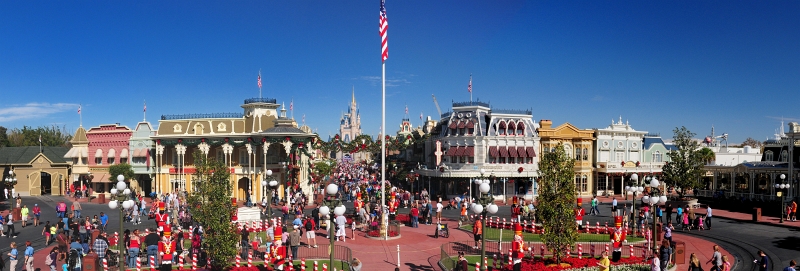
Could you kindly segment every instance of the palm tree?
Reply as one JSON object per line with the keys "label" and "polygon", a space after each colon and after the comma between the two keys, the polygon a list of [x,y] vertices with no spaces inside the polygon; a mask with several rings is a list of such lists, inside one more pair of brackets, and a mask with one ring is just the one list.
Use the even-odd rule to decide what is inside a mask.
{"label": "palm tree", "polygon": [[709,148],[705,147],[699,151],[700,158],[705,164],[709,164],[711,161],[715,161],[715,155],[714,151]]}

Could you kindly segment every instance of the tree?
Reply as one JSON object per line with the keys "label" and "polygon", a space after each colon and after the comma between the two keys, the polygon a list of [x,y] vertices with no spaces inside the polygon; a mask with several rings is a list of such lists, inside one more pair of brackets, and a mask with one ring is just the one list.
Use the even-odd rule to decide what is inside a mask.
{"label": "tree", "polygon": [[702,161],[706,164],[708,164],[716,159],[714,151],[707,147],[703,147],[703,148],[699,150],[699,154],[701,158]]}
{"label": "tree", "polygon": [[51,126],[42,126],[35,128],[25,126],[21,129],[18,128],[11,130],[7,137],[9,142],[8,146],[18,147],[25,146],[39,146],[40,144],[39,139],[41,135],[41,146],[52,146],[71,147],[70,140],[72,139],[72,135],[67,130],[65,126],[60,127],[53,125]]}
{"label": "tree", "polygon": [[566,154],[563,145],[558,145],[554,151],[545,153],[542,157],[539,166],[540,179],[538,215],[542,222],[543,232],[541,238],[549,250],[554,252],[558,264],[567,249],[572,248],[578,238],[574,215],[575,198],[574,167],[574,159]]}
{"label": "tree", "polygon": [[188,195],[187,201],[191,215],[204,229],[207,234],[202,243],[206,248],[208,255],[212,260],[213,270],[222,270],[231,265],[237,252],[238,236],[232,222],[232,215],[238,208],[232,204],[230,194],[233,188],[230,179],[230,174],[225,164],[212,158],[207,158],[198,151],[193,153],[196,169],[194,185],[196,189]]}
{"label": "tree", "polygon": [[[328,160],[320,161],[315,163],[314,166],[313,170],[317,178],[323,178],[327,176],[329,176],[333,173],[333,169],[336,168],[336,161],[331,159],[332,160]],[[321,180],[316,180],[319,181]]]}
{"label": "tree", "polygon": [[9,146],[8,136],[8,132],[6,127],[0,126],[0,148]]}
{"label": "tree", "polygon": [[109,180],[112,183],[117,183],[117,175],[123,175],[125,178],[125,180],[130,180],[135,178],[135,175],[131,165],[126,163],[122,163],[120,164],[116,164],[109,166],[108,170],[110,175]]}
{"label": "tree", "polygon": [[673,185],[679,189],[678,192],[680,197],[683,198],[687,189],[691,189],[700,185],[700,178],[703,172],[703,157],[699,149],[699,143],[692,138],[696,135],[683,126],[673,130],[674,134],[673,139],[675,146],[678,148],[668,153],[671,161],[667,163],[662,169],[666,183]]}
{"label": "tree", "polygon": [[748,137],[742,144],[742,146],[749,146],[755,148],[759,148],[759,150],[762,146],[762,142],[758,140],[751,138],[753,137]]}

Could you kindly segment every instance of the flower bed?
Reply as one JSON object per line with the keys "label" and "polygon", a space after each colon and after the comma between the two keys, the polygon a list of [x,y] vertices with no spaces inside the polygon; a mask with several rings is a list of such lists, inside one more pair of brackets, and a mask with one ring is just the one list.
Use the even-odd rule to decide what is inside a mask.
{"label": "flower bed", "polygon": [[[582,271],[594,271],[599,270],[599,266],[597,264],[600,258],[591,258],[591,257],[580,259],[573,257],[568,258],[564,258],[560,261],[562,266],[557,266],[555,260],[551,258],[548,258],[543,261],[540,259],[525,258],[522,263],[521,270],[526,271]],[[649,265],[643,262],[643,258],[637,257],[633,257],[631,258],[623,258],[616,262],[611,262],[612,269],[616,271],[649,271]],[[505,268],[498,270],[513,270],[513,266],[505,266]]]}
{"label": "flower bed", "polygon": [[410,225],[411,222],[410,215],[406,214],[397,214],[395,217],[395,221],[399,223],[400,224],[406,224]]}
{"label": "flower bed", "polygon": [[[367,232],[367,236],[370,237],[382,237],[379,230],[372,230]],[[398,237],[399,235],[400,234],[396,231],[389,231],[388,233],[388,237]]]}

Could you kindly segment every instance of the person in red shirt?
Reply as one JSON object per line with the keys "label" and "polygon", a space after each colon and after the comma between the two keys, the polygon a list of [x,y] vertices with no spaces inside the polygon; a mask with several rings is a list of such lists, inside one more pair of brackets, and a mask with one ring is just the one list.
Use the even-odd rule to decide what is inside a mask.
{"label": "person in red shirt", "polygon": [[417,204],[413,204],[411,209],[410,211],[412,227],[417,228],[418,228],[419,210],[417,206]]}
{"label": "person in red shirt", "polygon": [[483,229],[482,225],[481,216],[477,216],[473,226],[473,232],[475,244],[476,244],[475,249],[479,249],[479,248],[481,244],[482,228]]}
{"label": "person in red shirt", "polygon": [[41,210],[37,203],[35,204],[32,210],[34,217],[34,222],[33,220],[34,227],[40,225],[40,218]]}

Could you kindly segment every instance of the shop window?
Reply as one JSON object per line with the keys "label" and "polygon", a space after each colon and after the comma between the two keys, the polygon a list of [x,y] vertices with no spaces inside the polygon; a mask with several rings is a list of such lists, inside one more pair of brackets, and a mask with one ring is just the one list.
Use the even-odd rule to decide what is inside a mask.
{"label": "shop window", "polygon": [[774,156],[772,151],[770,150],[771,151],[766,151],[765,154],[765,161],[772,161],[774,160]]}

